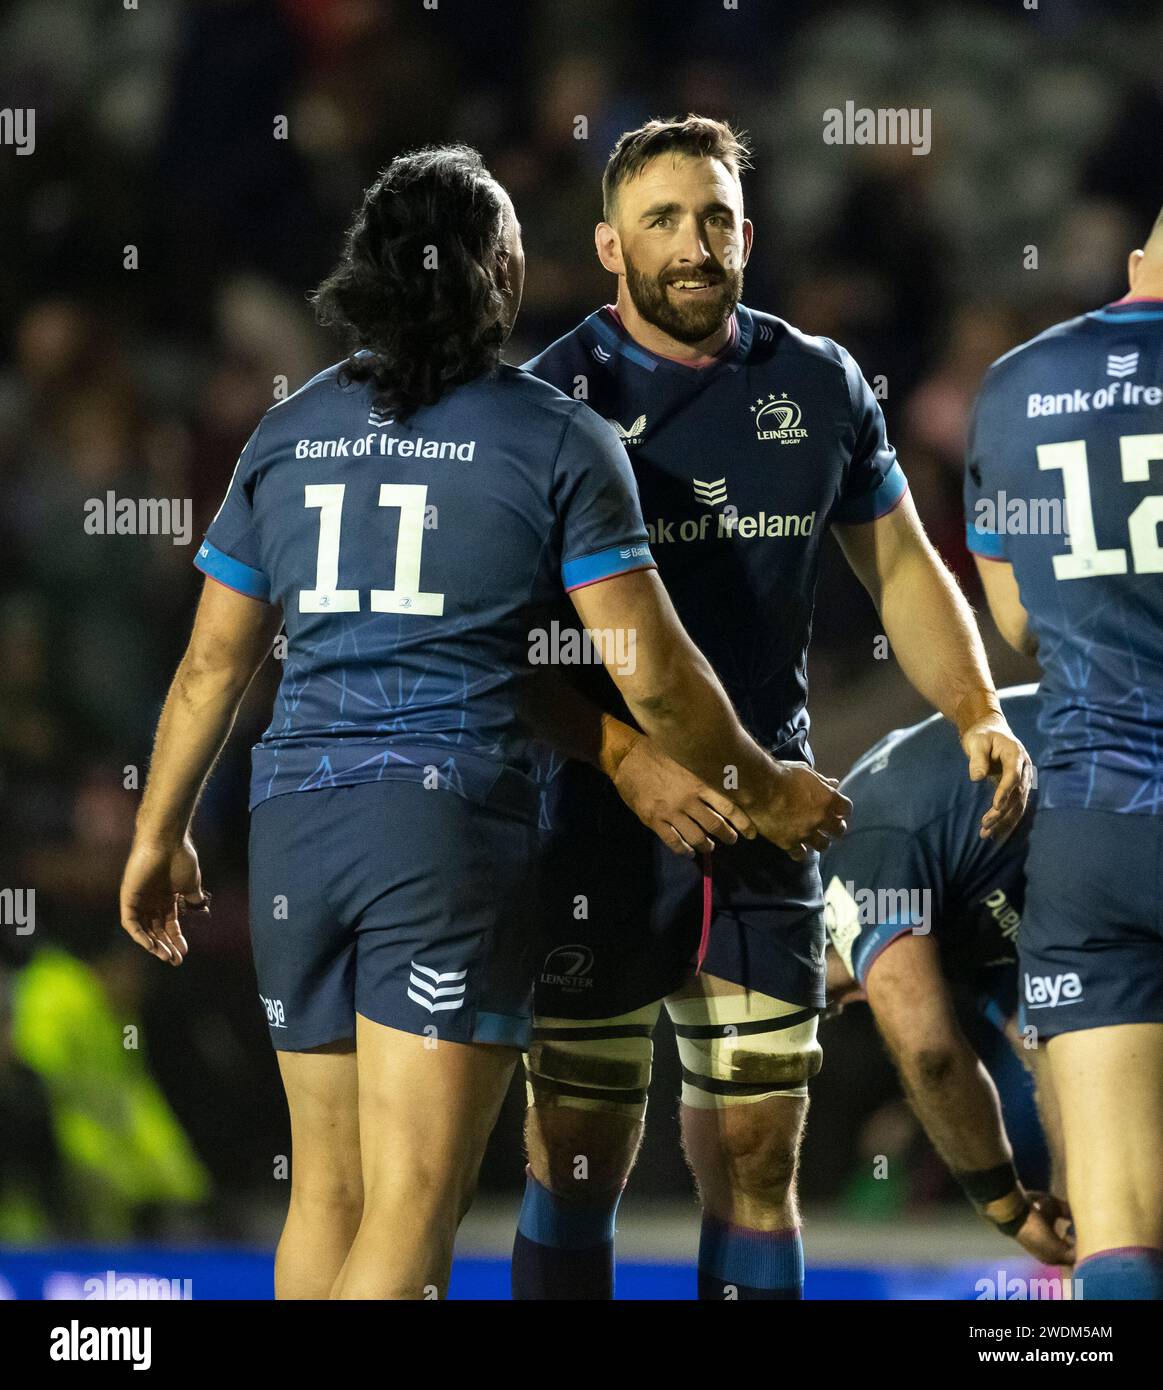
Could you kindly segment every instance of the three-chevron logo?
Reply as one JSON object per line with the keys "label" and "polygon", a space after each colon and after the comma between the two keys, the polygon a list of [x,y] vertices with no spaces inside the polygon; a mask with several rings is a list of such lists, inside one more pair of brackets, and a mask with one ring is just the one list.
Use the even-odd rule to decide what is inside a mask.
{"label": "three-chevron logo", "polygon": [[709,506],[715,506],[725,503],[727,499],[726,479],[724,477],[710,482],[697,479],[692,480],[694,495],[697,501]]}
{"label": "three-chevron logo", "polygon": [[1108,353],[1106,372],[1109,377],[1120,379],[1133,375],[1138,370],[1139,354],[1137,349],[1123,354]]}
{"label": "three-chevron logo", "polygon": [[407,997],[432,1014],[438,1011],[449,1011],[461,1008],[464,1003],[466,971],[442,972],[418,964],[413,960],[410,964],[409,986],[407,990]]}
{"label": "three-chevron logo", "polygon": [[612,418],[607,418],[607,422],[612,426],[621,441],[625,445],[635,444],[639,442],[647,423],[646,417],[643,413],[635,419],[628,429],[622,426],[619,421]]}

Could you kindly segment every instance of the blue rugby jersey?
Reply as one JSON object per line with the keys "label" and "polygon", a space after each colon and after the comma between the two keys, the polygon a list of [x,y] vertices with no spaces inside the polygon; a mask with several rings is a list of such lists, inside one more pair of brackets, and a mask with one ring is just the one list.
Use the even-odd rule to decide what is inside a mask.
{"label": "blue rugby jersey", "polygon": [[471,797],[485,797],[498,782],[498,764],[528,774],[533,755],[516,710],[522,684],[530,675],[530,638],[566,590],[653,564],[630,469],[613,432],[584,407],[518,369],[508,367],[458,388],[401,425],[377,411],[369,383],[341,383],[337,364],[267,412],[241,454],[224,501],[194,561],[207,575],[256,599],[281,605],[289,647],[272,723],[254,749],[250,805],[282,793],[392,778],[433,778]]}
{"label": "blue rugby jersey", "polygon": [[[882,411],[850,354],[830,340],[806,335],[777,318],[738,306],[729,345],[710,365],[693,367],[650,352],[634,341],[608,305],[526,364],[528,371],[581,399],[614,426],[633,467],[657,567],[687,632],[712,663],[747,728],[770,749],[793,740],[809,758],[806,659],[823,538],[830,523],[870,522],[895,507],[907,486],[886,435]],[[608,683],[594,695],[618,709],[616,693]]]}
{"label": "blue rugby jersey", "polygon": [[1163,301],[1127,299],[1053,327],[992,364],[978,397],[967,460],[965,495],[968,548],[984,558],[1011,562],[1042,665],[1040,727],[1047,741],[1040,766],[1041,805],[1147,814],[1163,810],[1163,550],[1158,533],[1163,511]]}
{"label": "blue rugby jersey", "polygon": [[[825,851],[820,865],[827,892],[829,934],[854,978],[863,984],[873,960],[894,938],[921,926],[933,931],[948,978],[968,984],[984,966],[1017,962],[1016,940],[1024,899],[1024,870],[1032,815],[1030,811],[1005,843],[980,838],[980,820],[994,797],[993,782],[969,782],[957,729],[939,714],[920,723],[888,734],[858,759],[840,785],[853,804],[848,833]],[[1035,685],[1001,691],[1003,713],[1038,767],[1043,748],[1036,728],[1038,701]]]}

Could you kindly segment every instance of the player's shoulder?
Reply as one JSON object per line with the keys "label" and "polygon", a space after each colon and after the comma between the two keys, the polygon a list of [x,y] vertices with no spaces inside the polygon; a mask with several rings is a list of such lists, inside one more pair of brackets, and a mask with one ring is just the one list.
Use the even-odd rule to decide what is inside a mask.
{"label": "player's shoulder", "polygon": [[756,362],[778,357],[796,356],[830,365],[844,372],[852,359],[845,349],[828,337],[808,333],[778,316],[741,304],[738,309],[741,330],[747,338],[749,359]]}
{"label": "player's shoulder", "polygon": [[522,369],[534,377],[550,383],[571,378],[591,356],[599,362],[608,361],[615,347],[614,335],[608,328],[603,334],[600,309],[589,316],[524,363]]}
{"label": "player's shoulder", "polygon": [[1024,375],[1044,368],[1048,358],[1055,359],[1080,347],[1090,348],[1096,340],[1098,331],[1093,314],[1082,314],[1052,325],[1001,355],[987,368],[982,386],[982,393],[1002,389]]}
{"label": "player's shoulder", "polygon": [[955,728],[938,713],[916,724],[891,731],[859,757],[842,781],[842,789],[860,809],[854,820],[854,828],[892,827],[909,833],[959,811],[956,801],[963,781],[967,789],[973,787],[963,776],[964,759]]}
{"label": "player's shoulder", "polygon": [[738,311],[745,347],[745,357],[749,366],[761,368],[769,364],[778,371],[787,365],[789,360],[812,365],[819,369],[819,379],[827,383],[825,389],[843,390],[851,400],[856,399],[859,390],[860,370],[851,353],[835,340],[823,335],[811,334],[776,316],[741,304]]}
{"label": "player's shoulder", "polygon": [[519,367],[503,364],[484,388],[495,393],[503,404],[507,420],[514,424],[528,420],[563,433],[568,425],[584,430],[603,423],[585,402],[569,396],[550,381],[536,375],[527,364]]}
{"label": "player's shoulder", "polygon": [[[530,430],[563,432],[570,418],[588,413],[583,403],[572,399],[548,382],[538,379],[525,369],[502,363],[495,370],[453,389],[414,418],[421,424],[432,411],[452,422],[467,411],[482,428],[492,421],[497,428],[516,435]],[[349,358],[321,370],[291,395],[269,408],[260,421],[259,430],[268,444],[315,433],[381,428],[392,423],[376,406],[373,382],[352,380],[345,371]]]}
{"label": "player's shoulder", "polygon": [[886,734],[857,759],[844,780],[845,784],[864,782],[884,787],[897,783],[898,779],[908,777],[914,764],[924,756],[925,748],[943,742],[942,729],[949,731],[951,736],[952,727],[938,713],[910,726],[895,729]]}
{"label": "player's shoulder", "polygon": [[334,425],[336,411],[346,413],[370,410],[372,391],[369,383],[349,380],[344,373],[348,358],[323,369],[288,396],[269,407],[260,420],[259,428],[264,435],[279,435],[304,429],[323,429]]}

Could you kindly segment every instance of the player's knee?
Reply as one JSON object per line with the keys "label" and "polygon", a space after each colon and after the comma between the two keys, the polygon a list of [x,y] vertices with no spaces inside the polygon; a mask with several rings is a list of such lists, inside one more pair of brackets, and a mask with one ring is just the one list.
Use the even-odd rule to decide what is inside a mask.
{"label": "player's knee", "polygon": [[627,1179],[635,1158],[642,1128],[639,1121],[608,1111],[588,1111],[538,1106],[529,1112],[528,1145],[530,1168],[539,1182],[560,1197],[582,1201],[599,1194],[618,1191]]}
{"label": "player's knee", "polygon": [[789,1132],[787,1125],[773,1123],[769,1106],[760,1104],[752,1107],[736,1107],[719,1115],[717,1157],[720,1170],[720,1185],[729,1189],[733,1196],[763,1207],[776,1208],[784,1206],[793,1192],[798,1159],[799,1127]]}
{"label": "player's knee", "polygon": [[334,1220],[358,1223],[364,1207],[364,1188],[362,1178],[357,1166],[355,1171],[317,1172],[307,1175],[293,1176],[291,1187],[291,1199],[298,1207]]}
{"label": "player's knee", "polygon": [[526,1056],[528,1110],[527,1133],[530,1165],[536,1179],[561,1197],[582,1199],[596,1192],[618,1190],[630,1172],[640,1140],[651,1072],[653,1047],[651,1037],[655,1008],[613,1020],[599,1020],[588,1026],[565,1020],[538,1019],[533,1043]]}

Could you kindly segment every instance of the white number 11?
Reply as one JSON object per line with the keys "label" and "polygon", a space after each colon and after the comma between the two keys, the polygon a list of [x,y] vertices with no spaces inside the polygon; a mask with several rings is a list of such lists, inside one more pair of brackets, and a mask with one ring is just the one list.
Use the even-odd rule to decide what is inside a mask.
{"label": "white number 11", "polygon": [[[400,518],[396,547],[394,581],[392,589],[371,589],[368,608],[374,612],[443,616],[445,594],[419,590],[427,485],[382,483],[380,487],[379,507],[400,507]],[[305,507],[321,509],[315,587],[299,592],[299,611],[304,613],[361,611],[359,590],[338,588],[341,522],[345,483],[305,485]]]}

